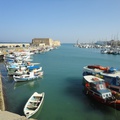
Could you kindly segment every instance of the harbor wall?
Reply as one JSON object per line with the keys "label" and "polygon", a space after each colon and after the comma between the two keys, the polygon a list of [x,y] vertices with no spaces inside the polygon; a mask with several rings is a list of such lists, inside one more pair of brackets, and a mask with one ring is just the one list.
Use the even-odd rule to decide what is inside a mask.
{"label": "harbor wall", "polygon": [[[2,76],[0,73],[0,120],[28,120],[25,116],[21,116],[15,113],[10,112],[5,110],[5,106],[4,97],[2,83]],[[36,119],[31,119],[33,118],[29,119],[30,120],[38,120]]]}
{"label": "harbor wall", "polygon": [[0,72],[0,110],[2,111],[6,110],[5,109],[4,97],[3,93],[2,80],[2,76]]}

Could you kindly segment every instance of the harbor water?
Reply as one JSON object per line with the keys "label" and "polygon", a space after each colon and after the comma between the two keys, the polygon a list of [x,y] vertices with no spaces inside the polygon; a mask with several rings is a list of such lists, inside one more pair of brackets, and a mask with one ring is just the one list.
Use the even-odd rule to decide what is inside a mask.
{"label": "harbor water", "polygon": [[38,92],[45,92],[45,95],[44,102],[41,109],[32,117],[41,120],[90,120],[88,119],[95,120],[119,120],[120,118],[120,111],[118,111],[114,109],[96,102],[92,99],[87,96],[84,92],[83,81],[83,77],[82,75],[83,71],[83,67],[87,65],[93,65],[93,64],[118,68],[120,68],[120,55],[101,54],[99,49],[91,48],[85,49],[87,48],[81,48],[73,47],[73,44],[62,44],[59,48],[45,53],[39,54],[35,54],[32,56],[33,62],[39,62],[41,67],[43,68],[44,73],[43,78],[42,78],[27,82],[21,82],[15,83],[13,79],[13,78],[8,76],[7,73],[6,69],[3,63],[0,63],[0,69],[1,69],[3,85],[5,101],[6,106],[6,110],[12,112],[22,115],[24,115],[23,110],[25,104],[29,98],[35,91]]}

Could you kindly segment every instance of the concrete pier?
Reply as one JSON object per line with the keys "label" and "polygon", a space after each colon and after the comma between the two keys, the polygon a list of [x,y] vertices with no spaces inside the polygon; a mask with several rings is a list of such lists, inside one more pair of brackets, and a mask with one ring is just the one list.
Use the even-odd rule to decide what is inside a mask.
{"label": "concrete pier", "polygon": [[28,120],[25,116],[21,116],[17,114],[6,111],[0,111],[0,120]]}

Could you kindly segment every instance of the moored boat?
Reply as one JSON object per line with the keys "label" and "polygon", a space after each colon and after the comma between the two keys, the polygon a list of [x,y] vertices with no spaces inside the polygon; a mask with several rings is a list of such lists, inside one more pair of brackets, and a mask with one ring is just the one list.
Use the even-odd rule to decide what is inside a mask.
{"label": "moored boat", "polygon": [[[16,63],[16,64],[14,63],[14,64],[11,64],[6,66],[8,72],[8,75],[13,75],[16,74],[16,71],[18,71],[18,73],[21,73],[23,71],[25,72],[26,71],[26,69],[29,69],[30,71],[34,69],[39,69],[40,70],[41,68],[37,64],[39,64],[39,63],[30,63],[30,64],[25,64],[24,62],[23,64],[18,64]],[[40,68],[40,69],[39,69]]]}
{"label": "moored boat", "polygon": [[30,98],[28,100],[24,107],[23,111],[26,117],[29,118],[33,116],[40,108],[43,102],[45,94],[44,92],[40,93],[36,92],[34,92]]}
{"label": "moored boat", "polygon": [[105,82],[109,85],[110,88],[114,88],[118,91],[120,92],[119,88],[120,90],[120,70],[116,68],[112,67],[105,67],[98,65],[90,65],[83,67],[83,76],[90,75],[99,76],[97,77],[104,78]]}
{"label": "moored boat", "polygon": [[29,72],[25,74],[21,75],[13,75],[13,78],[15,82],[21,82],[33,80],[38,78],[42,78],[43,74],[43,71],[37,72],[31,71],[33,72]]}
{"label": "moored boat", "polygon": [[105,54],[109,51],[106,49],[102,49],[101,52],[103,54]]}
{"label": "moored boat", "polygon": [[31,67],[26,67],[26,69],[25,70],[20,68],[13,73],[13,75],[19,75],[26,74],[26,73],[31,71],[34,72],[38,72],[42,71],[42,67],[36,66],[29,66]]}
{"label": "moored boat", "polygon": [[117,96],[116,98],[117,92],[113,91],[112,91],[106,87],[106,85],[104,79],[99,78],[92,75],[86,75],[88,76],[84,76],[85,83],[84,88],[85,86],[85,93],[93,98],[97,101],[101,103],[116,109],[119,110],[120,110],[120,100]]}
{"label": "moored boat", "polygon": [[90,75],[95,74],[100,74],[100,73],[108,70],[110,68],[108,67],[104,67],[100,65],[90,65],[83,67],[83,76],[86,75],[92,74]]}
{"label": "moored boat", "polygon": [[3,61],[4,59],[4,55],[0,50],[0,61]]}

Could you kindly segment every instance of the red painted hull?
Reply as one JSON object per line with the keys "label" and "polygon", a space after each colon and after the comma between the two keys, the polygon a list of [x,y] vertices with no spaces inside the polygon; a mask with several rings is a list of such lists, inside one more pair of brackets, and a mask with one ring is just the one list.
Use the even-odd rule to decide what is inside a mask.
{"label": "red painted hull", "polygon": [[110,101],[102,99],[99,95],[96,95],[98,94],[94,92],[89,89],[90,88],[85,87],[86,94],[92,97],[93,98],[97,101],[101,103],[116,109],[116,110],[120,110],[120,100],[117,100],[117,99],[113,101]]}
{"label": "red painted hull", "polygon": [[96,68],[97,69],[104,70],[108,70],[108,67],[104,67],[99,65],[88,65],[88,68],[95,69]]}

